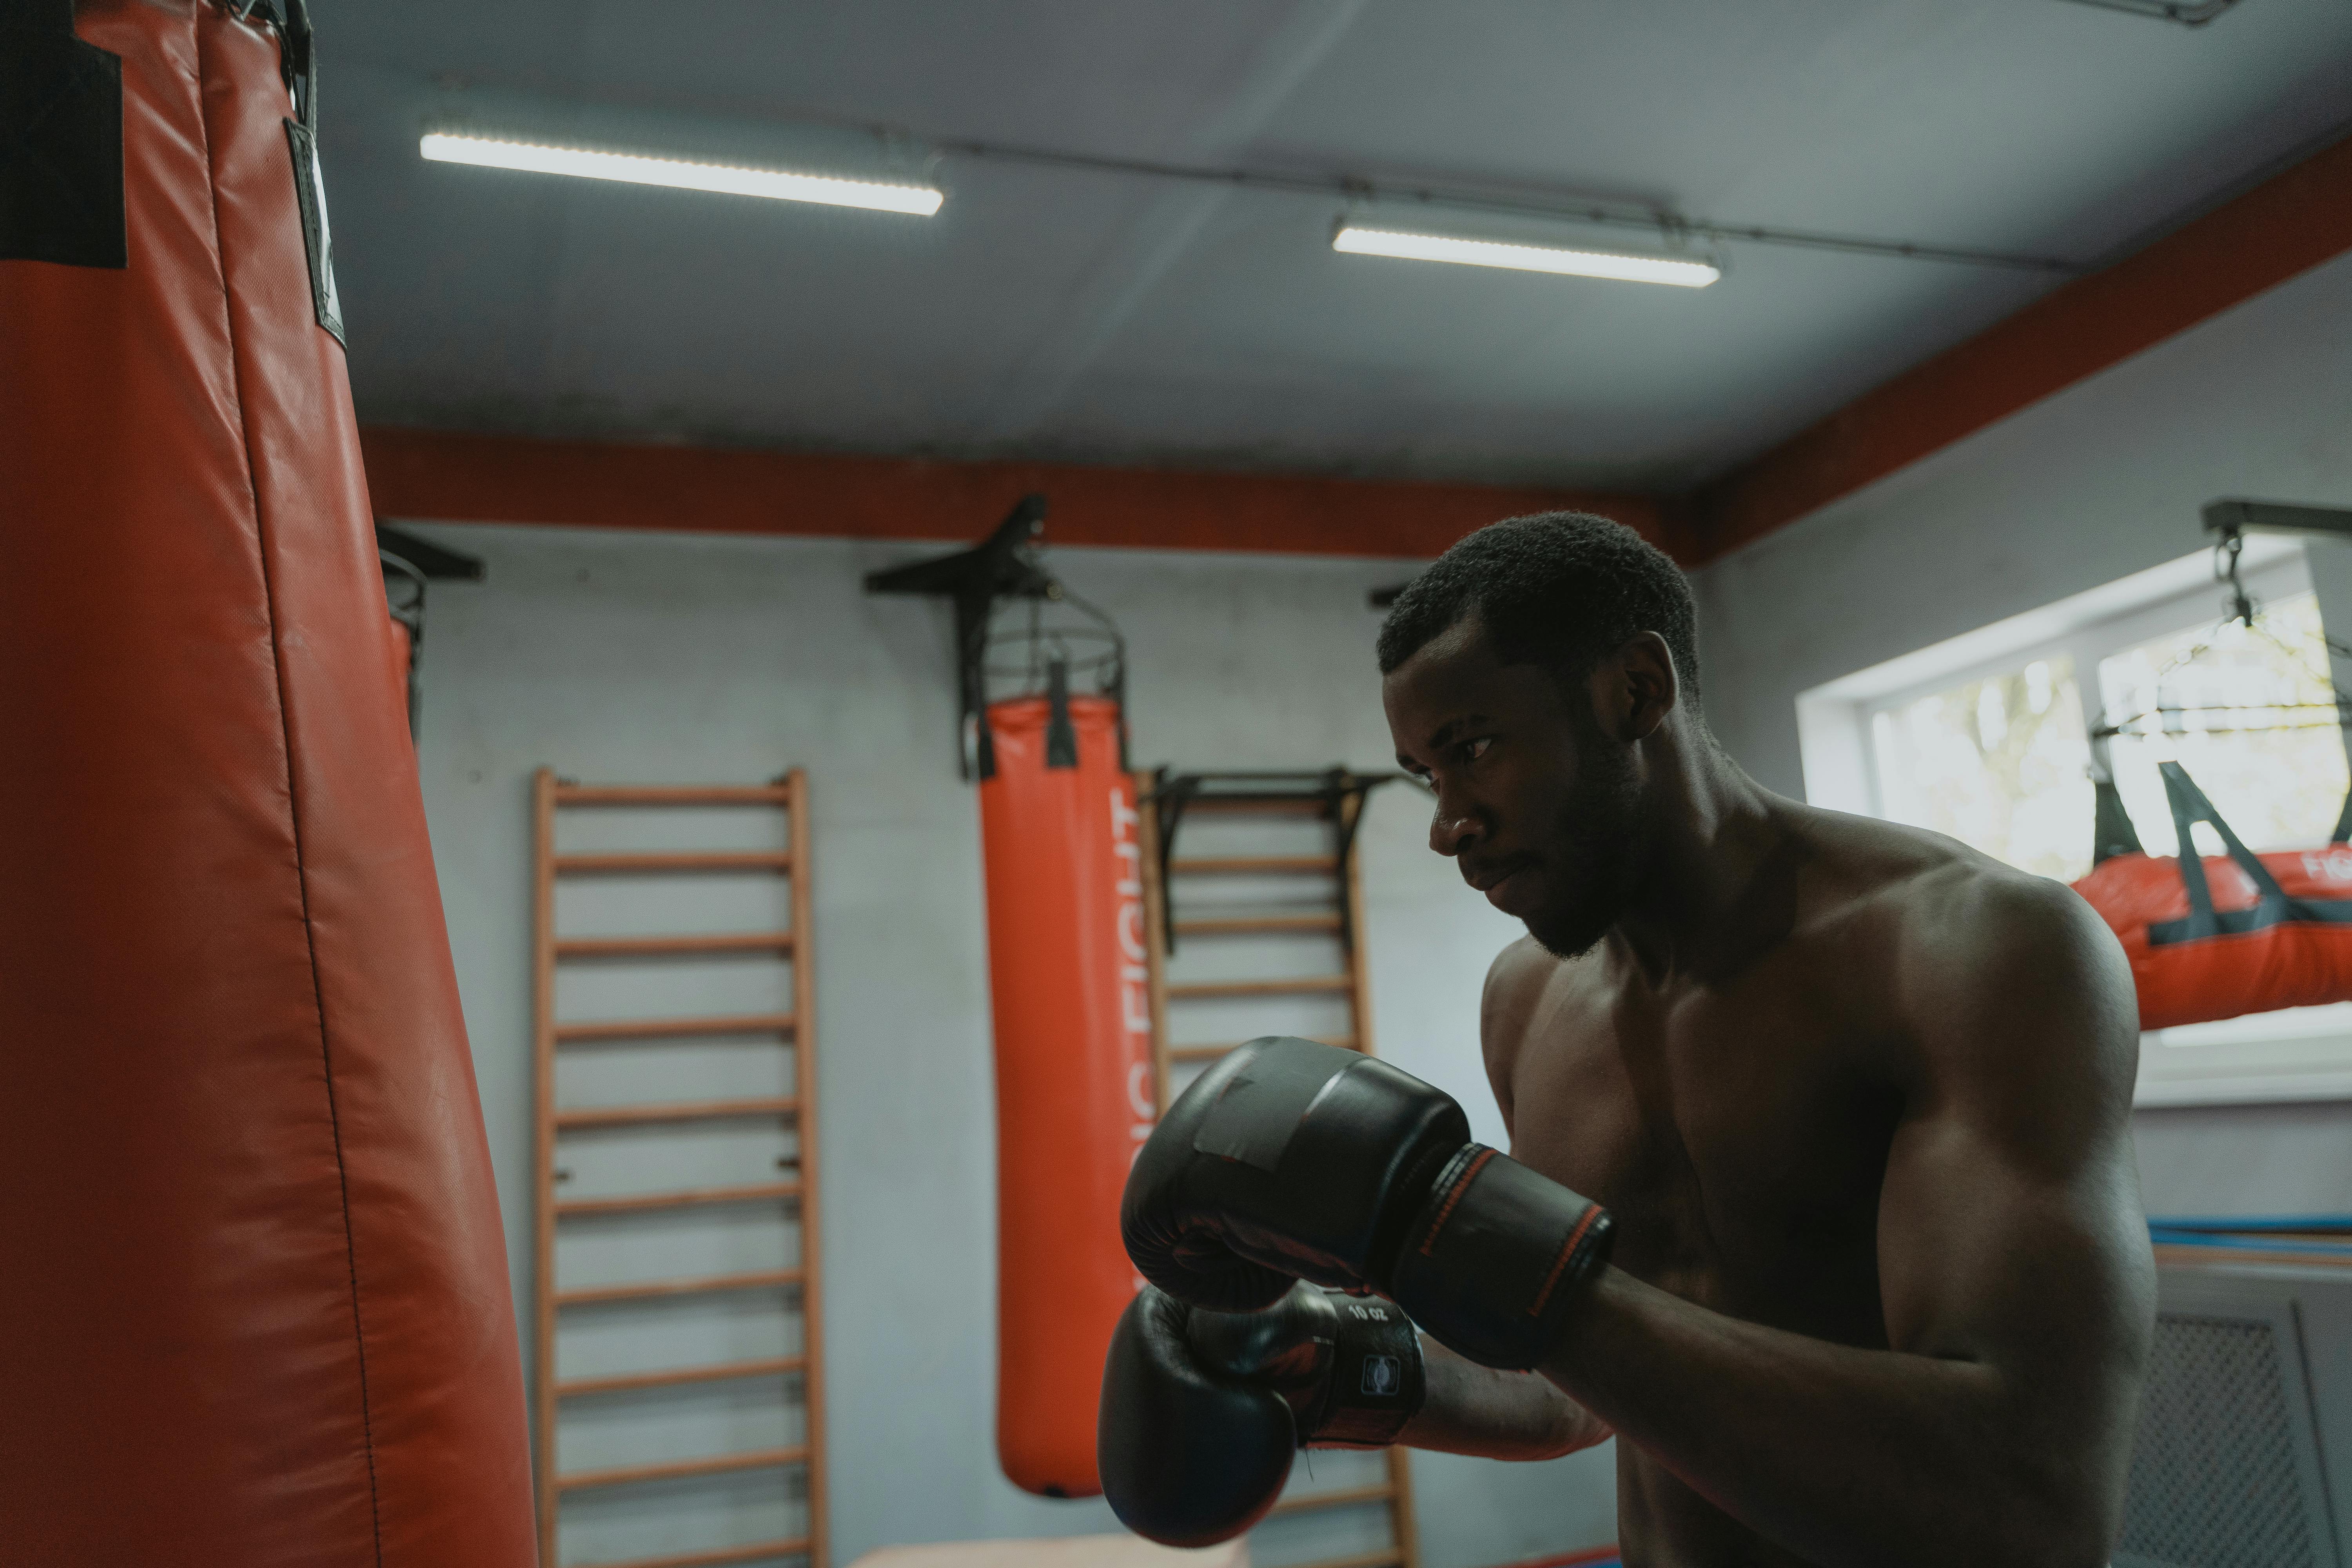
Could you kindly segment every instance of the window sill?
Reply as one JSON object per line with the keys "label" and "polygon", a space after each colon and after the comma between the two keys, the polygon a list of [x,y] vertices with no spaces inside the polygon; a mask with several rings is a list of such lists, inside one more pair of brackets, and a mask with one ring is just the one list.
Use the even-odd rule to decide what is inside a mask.
{"label": "window sill", "polygon": [[2134,1095],[2135,1108],[2261,1103],[2352,1099],[2352,1003],[2274,1012],[2142,1034],[2139,1074]]}

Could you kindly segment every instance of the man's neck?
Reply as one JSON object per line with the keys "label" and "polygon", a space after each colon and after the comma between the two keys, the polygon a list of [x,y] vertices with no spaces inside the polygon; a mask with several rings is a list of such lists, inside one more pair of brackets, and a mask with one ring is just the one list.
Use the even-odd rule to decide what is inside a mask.
{"label": "man's neck", "polygon": [[1643,870],[1633,900],[1617,922],[1610,942],[1654,989],[1684,973],[1698,979],[1740,966],[1738,951],[1753,945],[1752,921],[1736,918],[1751,903],[1759,877],[1783,857],[1789,837],[1782,810],[1789,803],[1757,784],[1717,746],[1698,719],[1679,714],[1642,743],[1643,837]]}

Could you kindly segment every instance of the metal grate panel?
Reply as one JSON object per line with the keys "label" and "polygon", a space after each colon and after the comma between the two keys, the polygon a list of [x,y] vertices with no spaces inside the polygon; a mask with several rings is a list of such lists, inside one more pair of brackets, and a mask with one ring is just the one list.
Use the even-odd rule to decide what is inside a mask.
{"label": "metal grate panel", "polygon": [[2158,1320],[2138,1433],[2133,1456],[2118,1562],[2153,1568],[2325,1568],[2334,1561],[2312,1538],[2313,1500],[2304,1496],[2305,1468],[2298,1458],[2299,1426],[2287,1401],[2301,1396],[2300,1379],[2287,1364],[2280,1334],[2272,1323],[2256,1319],[2163,1313]]}

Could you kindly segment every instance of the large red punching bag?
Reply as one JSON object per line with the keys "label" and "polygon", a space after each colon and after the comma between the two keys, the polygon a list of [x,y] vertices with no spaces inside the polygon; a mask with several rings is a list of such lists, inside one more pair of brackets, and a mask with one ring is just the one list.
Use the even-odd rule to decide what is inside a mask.
{"label": "large red punching bag", "polygon": [[1101,1375],[1113,1327],[1139,1284],[1121,1244],[1118,1209],[1129,1166],[1157,1116],[1148,998],[1140,838],[1131,779],[1119,767],[1118,709],[1108,698],[1062,697],[1058,669],[1054,695],[993,703],[986,710],[994,768],[980,784],[998,1093],[1000,1237],[998,1450],[1007,1478],[1031,1493],[1068,1498],[1097,1494],[1096,1427]]}
{"label": "large red punching bag", "polygon": [[176,0],[0,0],[0,728],[11,743],[0,783],[0,1560],[31,1568],[522,1568],[535,1560],[520,1374],[499,1215],[394,661],[311,163],[302,10]]}
{"label": "large red punching bag", "polygon": [[[2074,887],[2113,929],[2133,968],[2142,1030],[2162,1029],[2274,1010],[2352,1001],[2352,849],[2342,841],[2352,818],[2349,803],[2330,843],[2313,848],[2256,855],[2246,847],[2179,763],[2159,763],[2180,854],[2153,858],[2142,852],[2113,784],[2101,783],[2101,852],[2104,858]],[[2199,821],[2211,825],[2224,843],[2225,856],[2201,858],[2195,849],[2190,828]]]}

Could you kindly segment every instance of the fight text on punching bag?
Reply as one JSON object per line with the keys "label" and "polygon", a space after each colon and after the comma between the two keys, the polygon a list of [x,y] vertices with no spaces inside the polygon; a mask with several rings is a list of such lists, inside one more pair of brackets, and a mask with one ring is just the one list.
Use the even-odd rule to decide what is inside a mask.
{"label": "fight text on punching bag", "polygon": [[[1120,1018],[1130,1051],[1126,1088],[1131,1114],[1129,1165],[1156,1125],[1157,1105],[1151,1054],[1152,1023],[1150,1005],[1148,939],[1141,871],[1143,847],[1137,837],[1141,815],[1130,802],[1128,785],[1119,783],[1109,790],[1113,849],[1122,873],[1115,888],[1118,896],[1117,931],[1122,963]],[[1144,1280],[1138,1274],[1135,1288],[1141,1289]]]}

